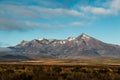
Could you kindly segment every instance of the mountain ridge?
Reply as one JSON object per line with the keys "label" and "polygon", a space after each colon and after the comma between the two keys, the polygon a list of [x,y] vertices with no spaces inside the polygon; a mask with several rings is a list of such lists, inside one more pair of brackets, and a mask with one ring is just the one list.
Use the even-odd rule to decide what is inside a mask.
{"label": "mountain ridge", "polygon": [[52,39],[47,39],[43,38],[39,39],[34,39],[30,41],[24,41],[24,40],[19,44],[15,46],[11,47],[8,48],[12,50],[11,52],[7,52],[5,53],[9,53],[13,55],[20,55],[25,56],[32,59],[50,58],[75,58],[88,57],[92,58],[93,57],[111,57],[120,58],[120,47],[119,45],[109,44],[102,41],[96,39],[90,36],[83,33],[80,36],[76,37],[70,37],[66,39],[62,40]]}

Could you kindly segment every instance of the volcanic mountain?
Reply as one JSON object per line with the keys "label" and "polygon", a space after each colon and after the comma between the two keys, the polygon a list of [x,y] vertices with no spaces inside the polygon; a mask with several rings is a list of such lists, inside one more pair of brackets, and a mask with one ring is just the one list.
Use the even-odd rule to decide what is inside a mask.
{"label": "volcanic mountain", "polygon": [[8,55],[17,55],[22,56],[33,59],[48,58],[77,58],[90,57],[88,58],[97,57],[111,57],[120,58],[120,46],[111,44],[105,43],[101,41],[89,36],[85,34],[81,34],[81,35],[75,38],[73,37],[69,37],[69,38],[64,40],[50,39],[45,39],[43,38],[39,39],[35,39],[31,41],[23,41],[19,44],[13,47],[7,47],[12,51],[3,52],[6,53]]}

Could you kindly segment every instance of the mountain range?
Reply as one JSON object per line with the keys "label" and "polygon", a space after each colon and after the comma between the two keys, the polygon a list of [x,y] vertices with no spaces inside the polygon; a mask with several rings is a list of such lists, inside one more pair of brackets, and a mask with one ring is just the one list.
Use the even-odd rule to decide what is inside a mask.
{"label": "mountain range", "polygon": [[120,58],[120,47],[119,45],[109,44],[96,39],[83,33],[83,34],[79,35],[81,36],[75,37],[70,37],[64,40],[50,39],[43,39],[45,38],[36,39],[29,41],[24,41],[24,40],[19,44],[15,46],[11,47],[4,48],[0,48],[0,61],[7,61],[11,60],[16,61],[35,59],[46,59],[51,58],[49,59],[58,58],[73,58],[71,59],[78,58],[85,58],[102,57],[107,57]]}

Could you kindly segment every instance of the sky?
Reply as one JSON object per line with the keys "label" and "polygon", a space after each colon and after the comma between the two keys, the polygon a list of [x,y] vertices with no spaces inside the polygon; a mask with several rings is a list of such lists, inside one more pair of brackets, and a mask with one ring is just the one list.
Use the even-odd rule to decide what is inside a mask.
{"label": "sky", "polygon": [[76,37],[83,33],[96,38],[100,40],[108,43],[120,45],[120,9],[119,4],[120,6],[120,0],[0,0],[0,47],[3,47],[14,46],[18,44],[23,40],[29,41],[33,39],[45,38],[48,39],[65,39],[71,36],[72,37]]}

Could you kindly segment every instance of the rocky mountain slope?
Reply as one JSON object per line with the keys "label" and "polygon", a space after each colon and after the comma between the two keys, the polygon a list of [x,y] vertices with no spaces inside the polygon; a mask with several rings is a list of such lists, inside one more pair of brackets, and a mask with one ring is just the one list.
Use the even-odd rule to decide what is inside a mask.
{"label": "rocky mountain slope", "polygon": [[6,52],[7,55],[7,53],[12,55],[16,55],[25,56],[32,59],[37,59],[44,58],[42,59],[49,58],[79,58],[90,57],[88,58],[97,57],[113,57],[120,58],[120,46],[111,44],[105,43],[96,39],[85,34],[81,34],[81,35],[75,38],[71,37],[67,38],[69,39],[62,40],[50,39],[51,40],[42,38],[40,39],[35,39],[31,41],[23,41],[19,44],[13,47],[10,47],[8,48],[12,50],[8,52]]}

